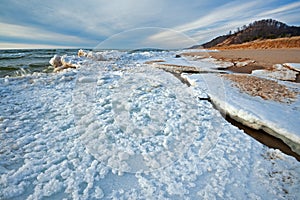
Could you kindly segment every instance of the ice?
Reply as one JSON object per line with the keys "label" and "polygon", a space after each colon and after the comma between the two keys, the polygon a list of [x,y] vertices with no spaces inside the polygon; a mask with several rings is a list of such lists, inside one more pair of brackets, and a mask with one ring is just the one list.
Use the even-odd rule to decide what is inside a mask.
{"label": "ice", "polygon": [[[280,138],[292,148],[292,150],[300,154],[299,143],[300,145],[299,124],[299,112],[300,104],[299,93],[296,100],[287,105],[285,103],[272,101],[266,101],[259,97],[254,97],[242,92],[237,88],[233,87],[231,82],[219,76],[211,74],[206,75],[192,75],[187,77],[197,84],[196,88],[201,87],[206,89],[207,93],[216,106],[225,113],[230,115],[233,118],[254,129],[262,129],[274,136]],[[281,84],[285,84],[289,88],[291,88],[295,91],[299,90],[296,84],[281,82]]]}
{"label": "ice", "polygon": [[78,52],[78,56],[81,57],[86,57],[92,59],[96,61],[103,61],[108,60],[104,57],[103,52],[92,52],[94,51],[85,52],[84,50],[80,49]]}
{"label": "ice", "polygon": [[256,76],[267,77],[279,80],[282,80],[295,81],[297,76],[299,73],[299,72],[292,70],[291,70],[284,66],[286,65],[277,64],[272,67],[274,68],[272,71],[268,70],[254,70],[253,69],[252,74]]}
{"label": "ice", "polygon": [[232,66],[232,63],[220,62],[215,59],[211,58],[203,58],[199,60],[194,60],[193,58],[185,57],[176,58],[174,55],[173,57],[169,57],[162,59],[166,62],[160,63],[153,63],[157,65],[162,64],[168,65],[194,67],[199,71],[202,72],[218,73],[223,72],[218,68],[226,68]]}
{"label": "ice", "polygon": [[[79,111],[77,124],[84,127],[79,128],[86,131],[82,137],[82,141],[86,143],[88,149],[91,154],[100,161],[116,169],[116,172],[124,172],[149,171],[169,165],[174,162],[180,157],[184,150],[194,139],[194,137],[199,137],[195,133],[202,134],[203,139],[208,137],[197,128],[200,121],[198,116],[201,112],[197,102],[190,92],[188,87],[182,84],[174,77],[161,70],[145,66],[141,66],[134,72],[132,68],[129,72],[123,72],[122,75],[114,73],[114,76],[106,72],[93,72],[90,74],[83,74],[78,80],[73,98],[85,102],[85,106],[90,108],[92,113]],[[87,86],[83,80],[89,80],[91,76],[99,77],[101,84],[94,84],[94,86]],[[98,101],[101,107],[97,108],[93,104]],[[94,89],[86,93],[86,87]],[[109,150],[104,157],[102,152],[108,150]],[[137,167],[136,160],[140,161]],[[94,70],[94,65],[90,67]],[[94,121],[92,125],[90,119]],[[85,93],[83,97],[81,93]],[[98,130],[105,130],[102,132]]]}
{"label": "ice", "polygon": [[[180,199],[201,199],[205,198],[218,199],[295,199],[299,196],[300,166],[294,158],[284,155],[280,151],[270,149],[260,144],[226,121],[216,109],[207,100],[199,100],[198,95],[210,94],[208,89],[214,89],[224,94],[221,83],[217,87],[211,84],[219,81],[213,77],[202,77],[203,88],[198,86],[201,81],[195,79],[195,88],[188,87],[176,79],[173,75],[149,65],[143,64],[145,60],[161,58],[169,59],[175,52],[156,52],[140,53],[112,52],[108,51],[106,55],[118,55],[118,59],[99,61],[87,58],[77,69],[64,70],[57,73],[29,75],[24,77],[0,79],[0,94],[1,98],[0,113],[0,199]],[[234,89],[230,94],[240,96]],[[293,103],[290,109],[296,109]]]}
{"label": "ice", "polygon": [[62,65],[61,61],[61,57],[57,55],[54,55],[50,60],[49,62],[52,66],[56,68],[56,67],[60,67]]}
{"label": "ice", "polygon": [[300,70],[300,63],[284,63],[283,65],[287,66],[287,67],[291,68],[291,69],[299,72]]}
{"label": "ice", "polygon": [[83,61],[81,58],[82,57],[73,56],[69,56],[65,55],[61,56],[57,55],[55,55],[50,59],[49,63],[54,67],[54,72],[63,71],[61,70],[72,68],[78,68]]}
{"label": "ice", "polygon": [[291,70],[279,71],[260,70],[259,70],[253,70],[252,73],[253,75],[258,76],[265,77],[269,77],[275,79],[282,80],[295,81],[298,73]]}

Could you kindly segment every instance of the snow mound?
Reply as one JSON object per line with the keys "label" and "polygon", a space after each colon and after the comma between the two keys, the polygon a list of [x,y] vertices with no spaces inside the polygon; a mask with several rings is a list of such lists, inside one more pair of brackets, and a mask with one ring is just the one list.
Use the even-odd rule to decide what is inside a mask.
{"label": "snow mound", "polygon": [[50,60],[49,62],[54,68],[53,72],[56,72],[61,71],[65,69],[73,68],[77,68],[81,65],[83,60],[78,57],[74,56],[70,56],[64,55],[65,56],[54,55]]}
{"label": "snow mound", "polygon": [[[261,129],[274,136],[283,140],[286,144],[290,146],[293,151],[300,154],[300,150],[299,117],[300,100],[297,85],[290,84],[283,82],[281,84],[280,94],[284,97],[282,101],[274,101],[266,100],[268,93],[261,97],[259,96],[252,96],[236,87],[232,86],[233,82],[216,75],[210,74],[205,75],[190,75],[188,78],[196,84],[195,91],[199,90],[199,88],[208,88],[205,90],[213,102],[220,110],[229,115],[234,119],[244,124],[245,125],[255,129]],[[244,87],[250,87],[250,92],[261,92],[256,90],[254,86],[247,84]],[[270,94],[277,98],[278,94],[274,92],[270,91]],[[293,98],[289,100],[291,90],[296,92],[291,93]],[[240,78],[247,78],[248,76],[239,75]],[[286,92],[286,88],[290,88],[288,93]],[[223,87],[223,91],[219,89]]]}
{"label": "snow mound", "polygon": [[253,70],[252,73],[253,75],[263,77],[267,77],[279,80],[294,81],[295,81],[297,76],[299,73],[299,72],[292,70],[286,67],[284,66],[286,65],[277,64],[273,66],[273,70]]}
{"label": "snow mound", "polygon": [[[91,73],[85,73],[80,76],[76,85],[73,97],[75,104],[74,108],[75,118],[78,130],[83,133],[81,139],[85,143],[88,150],[99,162],[104,163],[113,169],[115,173],[153,171],[167,166],[177,161],[191,144],[197,139],[199,143],[204,142],[200,146],[199,152],[203,157],[215,143],[219,133],[218,128],[213,126],[214,120],[201,126],[203,111],[199,106],[196,98],[192,94],[187,86],[181,84],[179,80],[163,71],[147,66],[140,66],[138,70],[125,71],[122,73],[113,73],[94,71]],[[80,102],[85,102],[85,107],[83,108]],[[210,134],[205,130],[211,130]]]}
{"label": "snow mound", "polygon": [[293,70],[300,72],[300,63],[284,63],[283,65],[288,67],[292,69]]}

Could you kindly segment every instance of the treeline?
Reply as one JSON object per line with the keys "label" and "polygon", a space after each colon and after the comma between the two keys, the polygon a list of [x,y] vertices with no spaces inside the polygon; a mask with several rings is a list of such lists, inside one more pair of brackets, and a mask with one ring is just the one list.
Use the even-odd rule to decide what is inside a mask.
{"label": "treeline", "polygon": [[259,39],[272,39],[285,37],[300,36],[300,27],[292,26],[288,26],[287,24],[271,19],[263,19],[265,20],[256,21],[247,25],[242,26],[232,33],[232,30],[226,35],[220,36],[216,38],[209,42],[202,45],[205,48],[210,48],[216,46],[228,45],[233,44],[241,44],[247,42],[253,41]]}

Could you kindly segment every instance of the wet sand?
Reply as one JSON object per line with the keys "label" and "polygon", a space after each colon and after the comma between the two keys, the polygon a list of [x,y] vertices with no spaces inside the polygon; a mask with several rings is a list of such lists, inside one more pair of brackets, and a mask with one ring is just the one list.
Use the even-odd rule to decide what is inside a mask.
{"label": "wet sand", "polygon": [[[248,49],[226,50],[221,50],[218,52],[210,52],[209,55],[217,59],[227,61],[231,61],[231,62],[248,59],[251,60],[255,60],[255,63],[252,64],[252,67],[255,68],[255,66],[259,68],[271,68],[274,64],[293,63],[300,63],[300,48],[293,48],[291,49]],[[230,69],[234,71],[234,68]]]}

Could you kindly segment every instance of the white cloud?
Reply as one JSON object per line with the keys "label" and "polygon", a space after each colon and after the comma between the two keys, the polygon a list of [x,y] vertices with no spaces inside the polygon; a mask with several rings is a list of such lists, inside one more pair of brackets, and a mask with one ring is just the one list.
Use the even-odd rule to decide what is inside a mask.
{"label": "white cloud", "polygon": [[0,49],[48,49],[65,48],[75,48],[72,46],[60,45],[56,45],[40,44],[22,43],[17,43],[1,42],[0,45]]}
{"label": "white cloud", "polygon": [[[98,0],[76,1],[71,0],[55,1],[48,1],[30,0],[26,1],[14,0],[1,0],[0,5],[1,9],[0,18],[1,25],[0,36],[5,36],[11,38],[11,42],[30,40],[39,41],[50,44],[62,44],[71,43],[84,44],[92,46],[113,35],[137,28],[148,27],[157,27],[168,28],[180,32],[174,35],[174,31],[159,31],[151,35],[144,33],[144,39],[140,43],[147,46],[147,42],[158,43],[169,45],[172,43],[179,45],[180,41],[177,36],[181,34],[191,37],[195,40],[204,40],[215,34],[219,35],[230,30],[251,22],[259,17],[271,15],[281,19],[288,19],[293,22],[299,21],[296,13],[292,13],[300,7],[300,2],[292,3],[276,8],[279,0],[256,0],[252,1],[240,0],[231,1],[221,0],[216,1],[182,0],[139,0],[126,0],[122,1],[118,0]],[[137,36],[133,34],[133,39]],[[133,40],[127,38],[128,41]]]}
{"label": "white cloud", "polygon": [[[134,49],[143,48],[157,48],[168,49],[181,48],[195,44],[193,40],[187,36],[173,30],[165,29],[157,27],[145,27],[133,29],[116,34],[100,43],[96,48],[98,49],[129,48]],[[167,32],[169,33],[166,38],[156,38],[150,36],[155,35],[160,32]]]}
{"label": "white cloud", "polygon": [[[2,12],[6,14],[1,16],[8,17],[14,24],[24,24],[38,26],[42,26],[50,29],[56,27],[56,31],[58,32],[66,30],[77,30],[80,32],[90,32],[91,34],[109,36],[116,33],[134,28],[146,26],[153,26],[168,27],[173,26],[183,21],[190,21],[195,14],[195,9],[204,3],[197,0],[191,0],[188,2],[181,0],[174,1],[168,0],[160,1],[162,0],[126,0],[122,1],[118,0],[112,0],[108,1],[104,0],[89,0],[82,2],[68,0],[60,1],[48,1],[30,0],[22,2],[23,1],[10,0],[5,4],[2,2]],[[203,10],[197,10],[197,13],[203,13]],[[184,17],[178,17],[179,12]]]}
{"label": "white cloud", "polygon": [[[212,36],[214,32],[221,31],[221,34],[225,30],[229,31],[230,29],[234,29],[245,24],[250,23],[249,18],[256,12],[255,8],[260,1],[253,1],[244,3],[244,4],[239,1],[234,1],[218,7],[217,7],[205,16],[198,19],[192,22],[188,23],[172,28],[174,30],[182,33],[187,35],[197,41],[204,42]],[[169,31],[164,31],[166,32],[161,32],[150,37],[150,39],[159,39],[163,41],[163,38],[171,38],[173,33]],[[207,27],[212,27],[208,30]],[[220,35],[220,32],[219,33],[216,35]],[[219,24],[221,21],[221,25]]]}
{"label": "white cloud", "polygon": [[[167,30],[159,31],[159,32],[149,36],[149,37],[145,39],[145,42],[150,43],[160,43],[160,45],[165,46],[166,49],[167,47],[168,46],[172,46],[172,42],[173,43],[174,47],[168,47],[171,48],[175,48],[186,47],[194,45],[197,43],[195,40],[188,36],[183,33],[173,29],[169,29]],[[185,36],[187,37],[182,37]]]}
{"label": "white cloud", "polygon": [[195,33],[196,34],[191,35],[191,37],[198,41],[201,41],[202,43],[207,42],[212,39],[218,36],[224,35],[229,33],[229,31],[231,31],[233,32],[237,30],[237,28],[242,27],[240,26],[246,25],[256,20],[255,17],[252,18],[238,19],[230,21],[228,23],[220,25],[221,26],[216,26],[212,28],[200,30]]}
{"label": "white cloud", "polygon": [[0,22],[0,27],[6,27],[2,29],[0,29],[0,36],[13,38],[17,38],[22,40],[41,41],[47,42],[51,41],[55,41],[57,43],[69,43],[79,44],[90,43],[93,41],[89,41],[76,36],[72,36],[60,34],[59,33],[51,32],[32,27],[29,27],[18,25],[3,23]]}
{"label": "white cloud", "polygon": [[277,14],[292,10],[298,8],[300,8],[300,2],[296,2],[292,3],[289,4],[285,5],[284,5],[275,9],[264,12],[258,15],[259,16],[265,16]]}
{"label": "white cloud", "polygon": [[[99,1],[93,0],[81,2],[80,3],[68,0],[69,1],[62,1],[58,4],[50,4],[43,1],[39,1],[35,10],[39,10],[34,14],[42,19],[35,18],[41,23],[55,25],[59,28],[57,31],[66,30],[76,30],[80,33],[84,32],[86,35],[110,36],[119,32],[141,26],[148,20],[159,14],[161,1],[157,1],[145,0],[141,1],[131,0],[121,1],[117,0],[103,1]],[[47,12],[47,15],[43,15],[43,12]]]}
{"label": "white cloud", "polygon": [[202,28],[213,24],[214,23],[235,17],[241,13],[244,15],[248,13],[253,7],[257,6],[258,2],[256,1],[251,1],[243,4],[239,1],[235,1],[228,3],[219,7],[218,7],[205,16],[197,20],[180,26],[174,27],[174,29],[182,32],[186,32],[192,30]]}
{"label": "white cloud", "polygon": [[164,48],[166,49],[168,48],[172,49],[183,48],[195,45],[197,44],[197,41],[195,40],[191,37],[181,32],[177,31],[173,29],[169,29],[163,28],[165,29],[160,28],[157,28],[157,33],[154,34],[149,36],[150,37],[145,38],[144,43],[146,45],[153,45],[160,46],[160,48]]}

